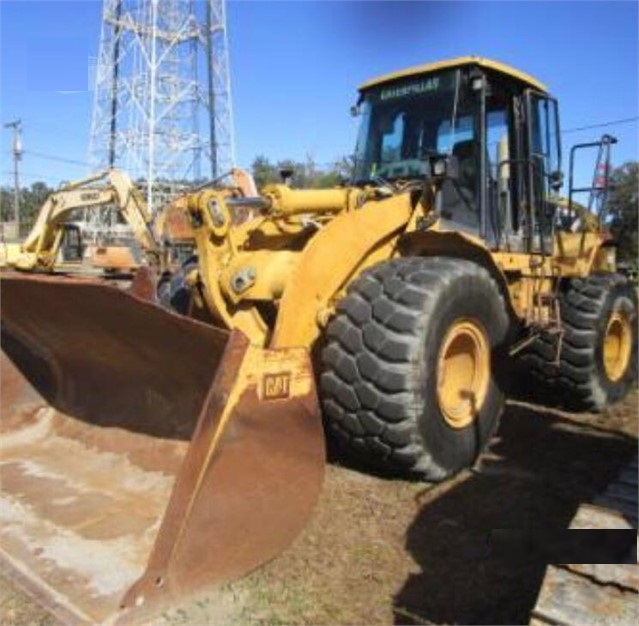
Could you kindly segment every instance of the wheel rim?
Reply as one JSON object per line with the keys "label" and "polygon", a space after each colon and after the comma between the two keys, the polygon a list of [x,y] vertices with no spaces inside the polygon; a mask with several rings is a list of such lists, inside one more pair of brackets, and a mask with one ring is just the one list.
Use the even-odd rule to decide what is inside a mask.
{"label": "wheel rim", "polygon": [[445,421],[452,427],[457,429],[466,427],[475,419],[483,404],[487,394],[490,378],[490,350],[486,332],[480,323],[474,320],[462,319],[452,324],[445,336],[439,352],[437,386],[438,404]]}
{"label": "wheel rim", "polygon": [[632,335],[629,319],[620,311],[616,311],[610,318],[605,333],[603,347],[603,354],[604,368],[607,376],[611,381],[615,382],[622,378],[626,371],[630,360],[632,349]]}

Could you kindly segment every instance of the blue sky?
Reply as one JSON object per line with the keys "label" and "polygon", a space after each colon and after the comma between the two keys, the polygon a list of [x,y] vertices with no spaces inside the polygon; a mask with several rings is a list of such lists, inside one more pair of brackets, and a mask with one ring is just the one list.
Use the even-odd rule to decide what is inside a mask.
{"label": "blue sky", "polygon": [[[227,0],[237,162],[247,167],[258,153],[275,160],[285,158],[304,159],[310,154],[321,165],[352,151],[357,123],[348,115],[358,85],[370,77],[407,66],[471,53],[509,63],[541,79],[560,100],[563,129],[634,117],[639,114],[638,9],[637,1],[463,2],[422,0],[409,2],[298,0]],[[92,95],[88,89],[88,59],[97,55],[100,26],[101,2],[94,0],[0,0],[0,120],[4,123],[20,116],[24,125],[24,181],[45,180],[51,184],[85,175]],[[614,163],[639,158],[637,121],[599,129],[564,134],[564,152],[573,143],[590,140],[607,131],[619,137]],[[0,183],[9,183],[11,133],[3,129],[0,135]],[[66,90],[82,90],[73,94],[60,94]],[[65,162],[38,155],[54,155]]]}

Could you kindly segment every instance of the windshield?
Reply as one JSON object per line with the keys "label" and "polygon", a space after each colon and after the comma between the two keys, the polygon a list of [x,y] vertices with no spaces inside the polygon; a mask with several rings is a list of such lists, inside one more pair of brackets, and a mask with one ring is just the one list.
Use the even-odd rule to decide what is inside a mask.
{"label": "windshield", "polygon": [[408,79],[372,88],[365,93],[361,105],[362,116],[355,156],[355,182],[360,184],[378,179],[390,180],[423,177],[427,171],[427,157],[432,154],[450,153],[458,142],[467,143],[474,140],[474,125],[472,115],[460,107],[465,86],[464,76],[460,70],[449,70],[436,74]]}

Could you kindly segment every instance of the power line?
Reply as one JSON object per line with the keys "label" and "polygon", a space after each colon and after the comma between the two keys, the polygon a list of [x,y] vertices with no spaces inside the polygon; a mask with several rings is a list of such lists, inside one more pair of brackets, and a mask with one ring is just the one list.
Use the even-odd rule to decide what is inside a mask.
{"label": "power line", "polygon": [[30,135],[45,135],[59,139],[63,139],[68,140],[68,133],[58,127],[52,127],[38,121],[34,122],[33,123],[32,118],[22,118],[23,123],[27,124],[31,131]]}
{"label": "power line", "polygon": [[[37,172],[37,173],[27,169],[28,170],[21,169],[21,174],[24,176],[37,179],[35,182],[43,182],[54,181],[58,182],[63,179],[61,179],[57,176],[50,174],[45,174],[41,172]],[[3,170],[1,173],[3,177],[6,176],[13,176],[13,170]]]}
{"label": "power line", "polygon": [[[601,128],[630,123],[636,123],[639,119],[639,115],[630,117],[614,120],[565,129],[561,131],[561,134],[565,134],[594,129]],[[87,162],[29,150],[22,150],[22,154],[30,155],[34,157],[84,167],[91,167],[91,164]],[[333,166],[339,159],[335,161],[325,162],[316,162],[315,165],[320,167],[327,166]]]}
{"label": "power line", "polygon": [[568,129],[563,129],[562,134],[605,127],[627,123],[636,122],[639,120],[639,116],[635,116],[633,117],[625,118],[618,120],[610,121],[579,127]]}
{"label": "power line", "polygon": [[[579,127],[564,129],[562,133],[574,132],[602,127],[635,122],[639,121],[639,116],[632,116],[624,118],[601,122]],[[30,127],[35,127],[38,132],[34,134],[45,134],[58,137],[59,138],[68,136],[66,134],[58,130],[53,129],[43,124],[37,123],[29,122]]]}
{"label": "power line", "polygon": [[90,163],[81,161],[57,156],[30,150],[26,150],[22,153],[39,158],[55,161],[85,167],[90,167]]}

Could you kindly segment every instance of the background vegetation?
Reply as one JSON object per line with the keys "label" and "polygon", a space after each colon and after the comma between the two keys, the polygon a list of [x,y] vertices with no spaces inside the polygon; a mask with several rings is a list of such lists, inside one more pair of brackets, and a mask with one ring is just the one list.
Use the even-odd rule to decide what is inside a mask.
{"label": "background vegetation", "polygon": [[[639,162],[633,161],[624,164],[614,170],[612,177],[613,185],[609,201],[609,208],[612,219],[610,228],[618,242],[618,258],[636,268],[638,260],[639,172]],[[258,189],[267,184],[281,182],[281,170],[293,170],[292,186],[303,188],[327,188],[341,184],[349,179],[352,171],[352,159],[345,157],[325,167],[320,167],[309,157],[303,162],[288,159],[272,163],[266,156],[257,156],[251,167]],[[21,229],[23,237],[27,233],[45,199],[54,190],[42,182],[34,182],[31,186],[22,188],[20,194]],[[13,189],[4,185],[0,190],[0,221],[12,220],[13,215]]]}

